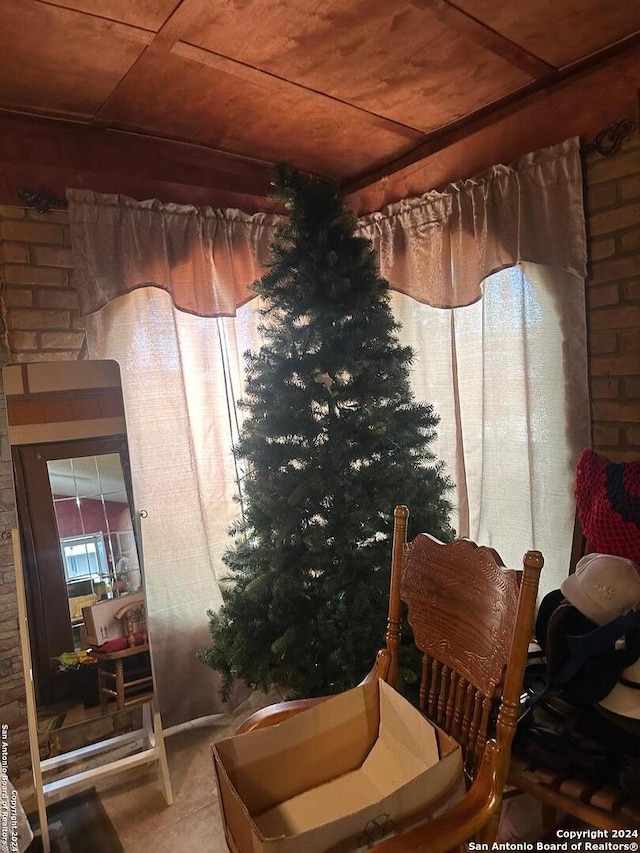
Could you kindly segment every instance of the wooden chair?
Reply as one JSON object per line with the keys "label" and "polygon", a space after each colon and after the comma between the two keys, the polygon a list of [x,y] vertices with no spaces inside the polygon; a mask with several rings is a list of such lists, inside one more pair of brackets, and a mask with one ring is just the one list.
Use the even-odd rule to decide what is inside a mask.
{"label": "wooden chair", "polygon": [[[428,850],[432,853],[451,850],[470,840],[490,843],[495,839],[512,746],[529,643],[532,636],[538,581],[544,558],[538,551],[526,552],[523,570],[506,570],[496,552],[464,539],[446,545],[426,534],[419,534],[410,544],[406,544],[408,509],[400,505],[395,511],[390,598],[385,648],[380,651],[368,678],[382,678],[394,687],[398,674],[403,602],[406,606],[415,641],[423,656],[418,707],[435,723],[461,743],[469,785],[466,796],[444,814],[390,838],[375,848],[382,853]],[[238,729],[238,734],[277,723],[325,699],[320,698],[281,703],[257,712]]]}
{"label": "wooden chair", "polygon": [[[117,711],[151,701],[154,696],[144,602],[137,600],[132,603],[126,604],[114,613],[114,618],[123,623],[124,631],[128,641],[128,647],[122,650],[113,652],[91,652],[98,662],[98,676],[101,710],[102,715],[107,713],[109,701],[115,699]],[[136,633],[142,641],[136,644]]]}
{"label": "wooden chair", "polygon": [[124,632],[128,641],[129,648],[136,648],[136,633],[141,634],[142,643],[147,644],[148,640],[145,605],[143,601],[138,600],[125,605],[117,610],[114,614],[114,619],[121,622],[124,628]]}

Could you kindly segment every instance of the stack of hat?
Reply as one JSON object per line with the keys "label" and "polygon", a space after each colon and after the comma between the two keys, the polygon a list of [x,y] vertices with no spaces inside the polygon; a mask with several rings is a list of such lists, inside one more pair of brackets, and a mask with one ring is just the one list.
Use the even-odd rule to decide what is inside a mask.
{"label": "stack of hat", "polygon": [[591,553],[581,558],[577,565],[575,573],[565,578],[561,585],[561,590],[566,599],[593,622],[602,626],[636,609],[640,602],[640,567],[630,559],[606,554]]}
{"label": "stack of hat", "polygon": [[571,701],[590,704],[599,702],[611,712],[640,719],[640,566],[626,558],[607,554],[591,553],[578,562],[575,573],[564,579],[560,589],[547,595],[539,608],[536,626],[537,638],[546,654],[550,684]]}

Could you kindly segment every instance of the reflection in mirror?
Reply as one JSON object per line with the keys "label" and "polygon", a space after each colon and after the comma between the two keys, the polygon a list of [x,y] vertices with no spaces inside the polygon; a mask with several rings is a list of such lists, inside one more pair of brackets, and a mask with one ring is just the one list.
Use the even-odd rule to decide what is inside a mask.
{"label": "reflection in mirror", "polygon": [[[14,447],[13,452],[16,473],[18,514],[23,534],[27,599],[36,696],[39,707],[52,706],[74,698],[85,698],[84,680],[91,674],[87,667],[75,676],[72,670],[77,661],[74,656],[118,637],[124,637],[124,628],[115,618],[118,602],[125,594],[142,599],[142,579],[133,525],[130,478],[126,440],[114,436]],[[96,705],[97,675],[94,669],[89,701]]]}
{"label": "reflection in mirror", "polygon": [[89,646],[85,630],[83,608],[139,590],[142,585],[127,494],[119,454],[112,454],[51,460],[47,464],[64,572],[73,637],[74,652]]}

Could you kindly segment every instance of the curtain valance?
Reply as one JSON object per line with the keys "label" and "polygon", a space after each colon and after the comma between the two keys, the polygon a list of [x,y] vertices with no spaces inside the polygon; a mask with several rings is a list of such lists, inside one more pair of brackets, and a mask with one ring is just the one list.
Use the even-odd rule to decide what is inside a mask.
{"label": "curtain valance", "polygon": [[[449,185],[445,190],[398,202],[359,220],[359,233],[371,239],[379,255],[381,273],[394,288],[436,308],[469,305],[481,297],[482,280],[492,273],[524,261],[565,270],[583,280],[587,269],[581,168],[578,139],[572,139],[553,147],[528,154],[509,166],[497,165],[478,177]],[[250,297],[249,285],[263,274],[274,232],[283,221],[279,216],[166,204],[155,200],[140,202],[121,196],[69,189],[68,198],[76,278],[82,316],[93,313],[117,297],[142,286],[156,286],[170,293],[177,309],[202,316],[234,315],[236,308]]]}
{"label": "curtain valance", "polygon": [[167,291],[178,309],[200,316],[234,316],[237,307],[250,299],[249,285],[263,274],[274,232],[282,218],[262,213],[250,215],[234,209],[221,210],[162,203],[158,200],[138,201],[119,195],[105,195],[86,190],[67,189],[75,273],[81,313],[83,317],[98,310],[117,297],[144,286],[155,286]]}
{"label": "curtain valance", "polygon": [[539,150],[522,157],[509,166],[497,165],[475,178],[450,184],[443,192],[429,192],[420,197],[393,204],[360,220],[360,233],[372,240],[380,259],[380,271],[393,288],[433,307],[459,307],[473,303],[482,296],[482,281],[494,272],[526,261],[567,271],[584,280],[586,273],[586,251],[581,164],[578,139],[574,138],[553,147]]}

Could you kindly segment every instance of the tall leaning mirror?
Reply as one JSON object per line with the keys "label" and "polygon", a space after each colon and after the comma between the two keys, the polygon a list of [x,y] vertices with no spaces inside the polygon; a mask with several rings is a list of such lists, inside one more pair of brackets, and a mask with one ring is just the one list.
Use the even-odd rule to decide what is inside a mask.
{"label": "tall leaning mirror", "polygon": [[[25,586],[29,638],[38,721],[38,734],[41,756],[72,749],[113,732],[112,712],[120,709],[114,679],[100,674],[101,666],[94,651],[110,653],[129,648],[130,633],[138,634],[139,647],[145,646],[144,591],[135,520],[125,422],[118,364],[110,361],[11,365],[3,370]],[[133,654],[123,665],[126,677],[136,666],[140,703],[153,692],[149,655]],[[125,605],[139,602],[144,606],[118,617]],[[102,659],[102,670],[116,672],[114,667]],[[123,618],[133,614],[135,625]]]}

